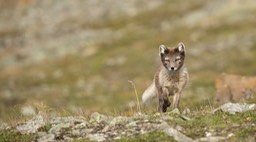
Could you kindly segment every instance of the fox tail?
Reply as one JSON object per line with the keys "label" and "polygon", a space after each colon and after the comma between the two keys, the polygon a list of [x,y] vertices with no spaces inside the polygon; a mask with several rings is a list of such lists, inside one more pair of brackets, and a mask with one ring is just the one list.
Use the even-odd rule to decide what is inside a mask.
{"label": "fox tail", "polygon": [[149,106],[157,102],[157,89],[154,83],[152,83],[145,91],[142,96],[142,101],[144,105]]}

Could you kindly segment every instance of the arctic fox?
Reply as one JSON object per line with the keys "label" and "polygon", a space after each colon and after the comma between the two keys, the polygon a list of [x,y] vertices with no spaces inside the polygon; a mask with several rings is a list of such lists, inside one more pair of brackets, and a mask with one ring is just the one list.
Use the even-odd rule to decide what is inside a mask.
{"label": "arctic fox", "polygon": [[185,58],[185,46],[183,43],[179,43],[176,48],[168,48],[163,45],[159,45],[159,54],[162,64],[162,65],[159,71],[157,71],[154,77],[153,83],[146,89],[142,96],[142,100],[145,105],[150,105],[158,101],[158,111],[161,112],[166,112],[167,110],[167,106],[168,108],[171,104],[169,100],[169,96],[173,96],[173,101],[172,108],[177,108],[179,104],[181,93],[187,83],[189,79],[189,76],[187,71],[185,67],[183,66]]}

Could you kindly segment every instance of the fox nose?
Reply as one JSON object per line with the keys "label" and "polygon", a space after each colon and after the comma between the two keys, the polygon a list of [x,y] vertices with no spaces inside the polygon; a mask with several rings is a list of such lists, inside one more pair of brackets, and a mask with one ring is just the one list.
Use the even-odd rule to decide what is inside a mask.
{"label": "fox nose", "polygon": [[174,70],[174,67],[171,67],[171,70]]}

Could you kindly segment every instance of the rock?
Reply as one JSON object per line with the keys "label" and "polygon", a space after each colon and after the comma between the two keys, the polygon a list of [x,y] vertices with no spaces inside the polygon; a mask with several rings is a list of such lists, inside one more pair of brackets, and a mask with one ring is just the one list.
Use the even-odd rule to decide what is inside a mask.
{"label": "rock", "polygon": [[50,124],[63,123],[68,123],[76,125],[78,124],[85,123],[84,125],[87,125],[88,123],[85,118],[81,116],[76,116],[78,117],[52,117],[49,121]]}
{"label": "rock", "polygon": [[205,132],[205,136],[207,137],[211,137],[212,135],[212,133],[210,132]]}
{"label": "rock", "polygon": [[82,122],[80,123],[76,125],[75,124],[75,129],[83,129],[89,126],[89,123],[87,122]]}
{"label": "rock", "polygon": [[229,138],[235,136],[235,134],[233,133],[229,133],[231,134],[228,134],[227,138]]}
{"label": "rock", "polygon": [[48,142],[55,141],[55,137],[54,134],[46,134],[42,136],[37,139],[37,142]]}
{"label": "rock", "polygon": [[180,112],[178,108],[176,108],[172,110],[171,113],[178,114],[180,114]]}
{"label": "rock", "polygon": [[233,126],[231,127],[235,128],[239,128],[240,126],[240,125],[236,123],[231,125]]}
{"label": "rock", "polygon": [[154,114],[153,113],[153,117],[160,117],[162,115],[158,112]]}
{"label": "rock", "polygon": [[34,107],[30,106],[25,106],[21,108],[21,114],[25,116],[32,116],[36,115],[36,111]]}
{"label": "rock", "polygon": [[64,135],[63,138],[64,141],[72,141],[74,139],[68,136]]}
{"label": "rock", "polygon": [[136,127],[137,125],[136,121],[132,121],[126,125],[129,127],[127,128],[132,127]]}
{"label": "rock", "polygon": [[180,117],[184,120],[188,121],[192,119],[184,115],[180,115]]}
{"label": "rock", "polygon": [[176,125],[175,128],[177,130],[180,132],[184,131],[185,130],[182,126],[178,125]]}
{"label": "rock", "polygon": [[188,137],[185,135],[181,133],[177,130],[171,127],[165,122],[163,122],[159,127],[160,130],[162,130],[168,135],[174,138],[176,141],[181,142],[193,142],[194,140],[192,138]]}
{"label": "rock", "polygon": [[187,108],[183,110],[182,114],[190,114],[191,112],[189,108]]}
{"label": "rock", "polygon": [[119,124],[123,124],[128,122],[131,121],[131,118],[120,116],[118,116],[116,117],[111,120],[109,125],[112,126]]}
{"label": "rock", "polygon": [[66,131],[70,131],[67,129],[71,129],[71,125],[66,123],[61,123],[53,126],[52,127],[49,131],[50,134],[54,134],[56,138],[57,137],[63,137],[63,134],[66,133],[68,132]]}
{"label": "rock", "polygon": [[98,141],[102,141],[106,140],[105,135],[103,134],[99,134],[95,133],[97,134],[91,134],[87,135],[87,138],[91,139],[89,140]]}
{"label": "rock", "polygon": [[207,137],[203,137],[198,139],[198,141],[203,142],[217,142],[222,140],[226,140],[227,138],[226,137],[214,136],[209,136]]}
{"label": "rock", "polygon": [[46,124],[46,120],[44,119],[42,115],[38,115],[36,116],[27,122],[23,124],[18,125],[16,128],[17,130],[23,134],[35,133],[38,129]]}
{"label": "rock", "polygon": [[105,126],[102,130],[102,132],[107,132],[110,128],[110,126],[106,125],[108,126]]}
{"label": "rock", "polygon": [[80,130],[76,129],[74,130],[72,130],[71,134],[76,137],[80,136],[81,132]]}
{"label": "rock", "polygon": [[98,113],[99,112],[95,112],[91,114],[89,122],[92,123],[98,123],[102,122],[107,123],[107,122],[109,119],[110,118],[106,116]]}
{"label": "rock", "polygon": [[174,118],[174,117],[167,115],[163,115],[165,116],[161,116],[161,119],[166,121],[171,120],[175,119]]}
{"label": "rock", "polygon": [[248,111],[256,110],[256,104],[249,104],[233,103],[227,103],[223,105],[218,108],[213,110],[212,113],[215,113],[219,111],[227,112],[231,114],[236,114],[234,113]]}

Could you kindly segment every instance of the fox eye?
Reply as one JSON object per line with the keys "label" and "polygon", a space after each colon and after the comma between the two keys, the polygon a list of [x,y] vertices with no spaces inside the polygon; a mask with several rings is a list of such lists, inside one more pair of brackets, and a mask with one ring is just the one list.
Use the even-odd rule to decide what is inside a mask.
{"label": "fox eye", "polygon": [[170,62],[170,60],[169,59],[165,59],[165,62]]}
{"label": "fox eye", "polygon": [[178,57],[174,60],[176,61],[180,61],[180,57]]}

